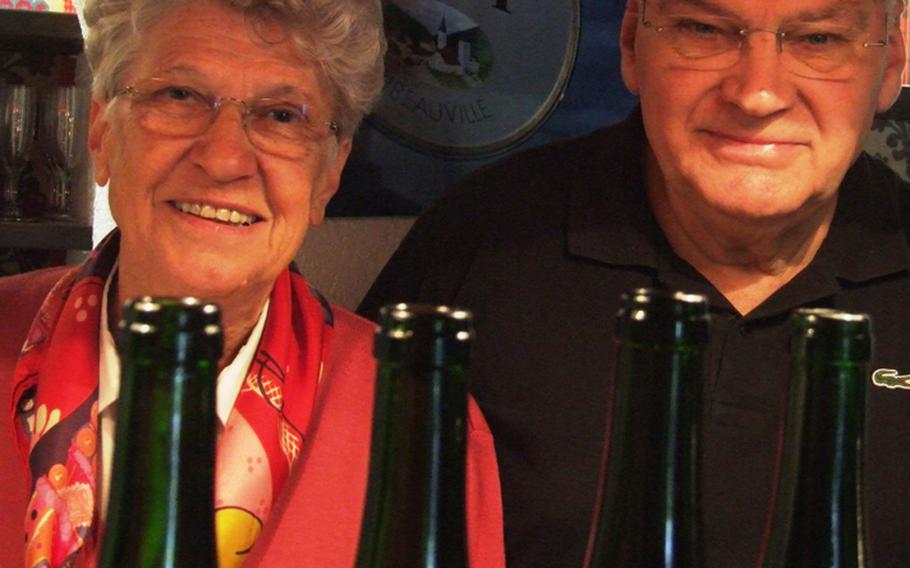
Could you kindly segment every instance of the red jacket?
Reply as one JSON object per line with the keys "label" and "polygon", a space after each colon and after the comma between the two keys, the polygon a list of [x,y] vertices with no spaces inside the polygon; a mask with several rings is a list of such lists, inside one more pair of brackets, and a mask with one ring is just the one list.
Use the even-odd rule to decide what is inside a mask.
{"label": "red jacket", "polygon": [[[244,566],[333,568],[353,566],[359,535],[368,468],[375,362],[371,355],[373,324],[333,305],[335,320],[333,341],[314,414],[313,425],[303,449],[301,459]],[[475,402],[470,399],[468,422],[467,511],[468,521],[468,555],[472,568],[496,568],[504,566],[501,496],[492,436]],[[9,417],[11,373],[31,322],[43,298],[62,273],[62,269],[51,269],[0,279],[0,406]],[[24,564],[23,526],[27,495],[26,482],[17,457],[12,424],[5,423],[0,430],[0,548],[3,552],[2,566],[18,567]]]}

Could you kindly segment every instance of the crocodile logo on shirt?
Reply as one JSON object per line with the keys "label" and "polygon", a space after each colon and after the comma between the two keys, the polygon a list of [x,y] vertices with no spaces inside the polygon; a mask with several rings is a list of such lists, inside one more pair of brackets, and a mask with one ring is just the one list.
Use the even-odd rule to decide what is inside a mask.
{"label": "crocodile logo on shirt", "polygon": [[875,386],[884,387],[890,389],[895,389],[897,388],[910,390],[910,374],[899,375],[896,369],[887,369],[883,368],[874,370],[872,377],[872,381]]}

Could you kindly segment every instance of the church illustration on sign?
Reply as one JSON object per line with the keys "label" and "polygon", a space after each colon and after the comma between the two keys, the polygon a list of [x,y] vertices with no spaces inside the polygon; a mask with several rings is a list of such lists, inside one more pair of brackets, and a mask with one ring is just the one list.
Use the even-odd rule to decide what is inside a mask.
{"label": "church illustration on sign", "polygon": [[439,5],[429,8],[435,3],[416,5],[412,1],[386,2],[385,15],[388,44],[387,66],[390,71],[403,72],[424,83],[446,88],[471,89],[482,84],[492,68],[492,51],[488,40],[477,24],[467,17],[451,8]]}
{"label": "church illustration on sign", "polygon": [[436,34],[436,51],[427,60],[427,65],[432,69],[441,73],[453,74],[464,77],[468,81],[475,81],[481,66],[478,61],[471,57],[471,42],[454,37],[450,40],[448,36],[444,15]]}

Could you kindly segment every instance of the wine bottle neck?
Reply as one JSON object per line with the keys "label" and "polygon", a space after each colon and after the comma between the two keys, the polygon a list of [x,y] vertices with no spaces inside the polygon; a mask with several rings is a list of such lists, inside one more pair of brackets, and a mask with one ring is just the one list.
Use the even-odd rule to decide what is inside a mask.
{"label": "wine bottle neck", "polygon": [[[122,372],[112,472],[110,503],[105,532],[102,560],[113,562],[102,566],[143,565],[168,566],[215,565],[207,557],[215,551],[213,521],[204,522],[214,517],[214,474],[216,427],[215,404],[215,376],[211,361],[157,365],[147,360],[126,358]],[[144,564],[150,559],[162,560],[161,564]]]}

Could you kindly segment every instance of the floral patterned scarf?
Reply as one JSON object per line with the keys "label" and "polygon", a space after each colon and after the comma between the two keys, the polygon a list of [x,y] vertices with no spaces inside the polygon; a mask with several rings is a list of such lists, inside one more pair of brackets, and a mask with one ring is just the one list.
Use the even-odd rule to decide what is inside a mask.
{"label": "floral patterned scarf", "polygon": [[[98,432],[99,332],[103,288],[119,254],[119,232],[115,231],[94,250],[85,264],[66,273],[49,293],[34,320],[13,375],[12,414],[21,461],[29,479],[31,495],[25,521],[27,568],[93,566],[98,547],[98,518],[96,484]],[[280,273],[274,286],[262,339],[218,443],[216,473],[215,512],[219,565],[223,568],[239,566],[258,536],[297,459],[309,425],[318,384],[332,333],[332,312],[293,268]]]}

